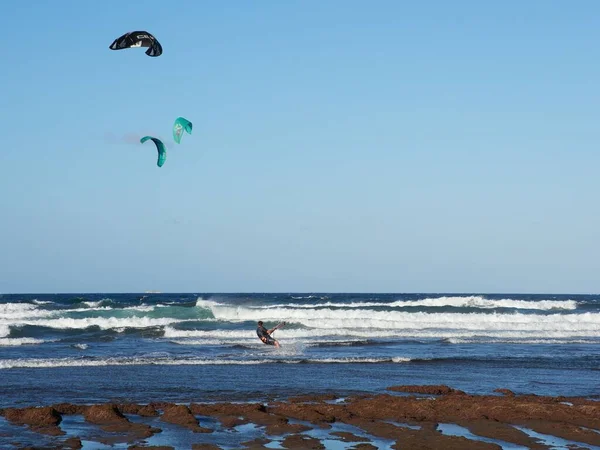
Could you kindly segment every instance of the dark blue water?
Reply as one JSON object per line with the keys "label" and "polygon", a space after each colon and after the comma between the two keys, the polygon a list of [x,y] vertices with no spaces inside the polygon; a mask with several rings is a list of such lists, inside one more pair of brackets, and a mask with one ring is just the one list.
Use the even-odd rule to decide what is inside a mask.
{"label": "dark blue water", "polygon": [[[516,392],[546,395],[578,395],[600,398],[600,296],[550,295],[379,294],[41,294],[35,295],[0,295],[0,406],[19,406],[64,402],[88,403],[112,400],[144,402],[157,400],[192,401],[261,399],[307,393],[335,392],[342,395],[358,392],[383,392],[387,386],[402,384],[445,384],[474,393],[490,393],[497,388],[508,388]],[[283,346],[279,349],[260,343],[255,332],[257,320],[263,320],[268,328],[284,320],[287,324],[273,334]]]}

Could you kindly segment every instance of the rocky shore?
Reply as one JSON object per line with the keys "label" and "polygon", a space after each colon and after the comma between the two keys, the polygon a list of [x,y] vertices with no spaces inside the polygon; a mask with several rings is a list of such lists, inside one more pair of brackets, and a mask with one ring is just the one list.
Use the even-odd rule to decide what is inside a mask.
{"label": "rocky shore", "polygon": [[[385,394],[338,398],[332,395],[304,396],[262,403],[206,403],[174,404],[170,403],[77,405],[67,403],[36,407],[2,409],[0,414],[9,424],[23,427],[44,437],[44,445],[23,444],[17,436],[2,436],[2,442],[16,449],[34,448],[71,449],[82,448],[82,440],[133,449],[148,448],[181,448],[176,446],[152,445],[153,437],[166,432],[165,427],[175,427],[185,433],[192,449],[233,448],[218,442],[216,431],[240,430],[251,423],[261,435],[239,443],[239,448],[260,449],[276,439],[281,447],[289,449],[326,449],[326,445],[311,430],[328,433],[327,439],[344,443],[345,448],[360,450],[381,448],[376,442],[388,442],[391,449],[500,449],[507,443],[533,449],[551,448],[539,435],[549,435],[569,442],[569,449],[600,447],[600,402],[584,398],[548,397],[531,394],[517,395],[505,389],[498,389],[494,395],[473,395],[445,386],[391,386]],[[77,436],[65,429],[63,421],[69,416],[79,416],[88,428],[85,435]],[[442,425],[450,424],[463,431],[463,436],[444,434]]]}

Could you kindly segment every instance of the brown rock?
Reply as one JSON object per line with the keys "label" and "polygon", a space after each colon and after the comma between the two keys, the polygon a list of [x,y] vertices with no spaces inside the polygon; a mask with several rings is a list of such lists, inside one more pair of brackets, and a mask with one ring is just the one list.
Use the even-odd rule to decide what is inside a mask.
{"label": "brown rock", "polygon": [[194,432],[205,433],[209,433],[213,431],[212,429],[206,428],[199,426],[198,421],[187,406],[174,404],[164,408],[161,420],[188,428]]}
{"label": "brown rock", "polygon": [[561,422],[529,421],[522,423],[527,427],[539,433],[555,436],[568,440],[584,443],[591,445],[600,447],[600,433],[591,430],[582,428],[572,424]]}
{"label": "brown rock", "polygon": [[324,394],[322,395],[304,395],[292,397],[291,396],[288,400],[289,403],[314,403],[323,402],[329,400],[334,400],[338,398],[338,397],[332,394]]}
{"label": "brown rock", "polygon": [[128,450],[149,450],[147,449],[156,450],[174,450],[174,447],[170,446],[141,446],[133,445],[128,447]]}
{"label": "brown rock", "polygon": [[219,450],[222,448],[218,446],[217,445],[205,443],[200,443],[202,444],[193,444],[192,446],[192,450]]}
{"label": "brown rock", "polygon": [[[524,426],[540,432],[591,445],[599,445],[599,435],[592,430],[600,430],[600,403],[580,397],[549,397],[533,395],[511,395],[509,390],[502,395],[467,395],[446,386],[425,386],[420,389],[410,386],[399,386],[391,389],[425,392],[436,397],[428,398],[388,394],[372,395],[358,395],[346,398],[345,403],[330,403],[317,396],[298,396],[291,402],[271,402],[267,404],[193,404],[189,407],[160,402],[147,405],[147,414],[154,414],[157,408],[165,411],[161,420],[182,425],[194,430],[212,430],[200,427],[194,414],[215,417],[227,428],[248,422],[267,427],[267,432],[274,434],[296,433],[286,438],[286,448],[318,448],[322,443],[297,434],[306,427],[289,424],[289,419],[298,419],[326,428],[333,422],[342,422],[360,427],[372,435],[394,440],[397,448],[489,449],[497,446],[472,439],[444,435],[436,430],[436,423],[456,423],[469,429],[473,434],[501,440],[535,449],[544,447],[513,426]],[[130,423],[122,413],[142,413],[143,405],[121,405],[121,410],[112,404],[83,407],[67,404],[58,404],[54,410],[60,416],[60,411],[71,414],[81,408],[87,421],[101,425],[102,429],[127,432],[127,436],[118,438],[119,442],[159,431],[140,424]],[[22,420],[25,414],[23,410],[7,408],[2,411],[7,419]],[[385,422],[417,424],[422,428],[415,430]],[[266,442],[254,440],[247,443],[254,448],[264,448]],[[335,433],[343,439],[353,439],[350,434]],[[34,422],[45,423],[39,417]]]}
{"label": "brown rock", "polygon": [[59,436],[67,434],[58,426],[46,426],[44,427],[31,427],[32,431],[33,431],[51,436]]}
{"label": "brown rock", "polygon": [[225,426],[231,425],[237,422],[233,417],[245,423],[251,422],[257,425],[283,424],[288,422],[287,418],[277,414],[271,414],[270,409],[261,404],[235,404],[224,403],[220,404],[192,404],[189,409],[196,415],[201,415],[215,417],[222,421]]}
{"label": "brown rock", "polygon": [[142,406],[138,404],[130,403],[121,403],[123,404],[118,404],[118,409],[124,414],[132,414],[137,415],[139,410]]}
{"label": "brown rock", "polygon": [[300,424],[290,424],[286,422],[284,423],[278,423],[267,425],[265,431],[267,435],[272,435],[279,436],[284,434],[299,433],[310,430],[311,428],[307,426]]}
{"label": "brown rock", "polygon": [[264,445],[271,442],[271,440],[259,438],[249,441],[241,443],[241,445],[245,448],[254,450],[263,449],[267,449],[269,448]]}
{"label": "brown rock", "polygon": [[532,450],[541,449],[545,449],[548,447],[541,444],[535,439],[511,425],[491,420],[474,420],[476,421],[459,422],[458,425],[465,427],[474,434],[480,436],[503,441],[527,447]]}
{"label": "brown rock", "polygon": [[171,404],[173,403],[165,402],[152,402],[148,404],[155,409],[159,410],[163,410],[168,407],[173,405]]}
{"label": "brown rock", "polygon": [[24,409],[14,408],[8,408],[4,410],[4,415],[6,419],[14,423],[38,426],[55,426],[61,423],[62,417],[53,407],[29,407]]}
{"label": "brown rock", "polygon": [[83,415],[86,421],[91,423],[103,425],[108,424],[123,423],[121,424],[130,423],[127,419],[119,410],[115,404],[102,404],[100,405],[94,405],[90,406],[84,411]]}
{"label": "brown rock", "polygon": [[408,429],[404,429],[401,436],[393,447],[395,449],[417,449],[421,450],[429,449],[452,450],[502,450],[501,446],[494,444],[471,440],[464,437],[451,436],[443,435],[439,433],[431,432],[417,431]]}
{"label": "brown rock", "polygon": [[153,405],[143,405],[133,404],[129,404],[119,404],[119,410],[124,414],[132,414],[141,416],[146,417],[152,417],[160,415]]}
{"label": "brown rock", "polygon": [[245,424],[249,422],[247,419],[244,419],[237,416],[221,416],[223,417],[219,417],[219,419],[223,427],[229,428],[233,428],[239,425]]}
{"label": "brown rock", "polygon": [[503,389],[503,388],[501,389],[495,389],[494,392],[496,392],[504,394],[506,396],[514,397],[515,395],[515,393],[508,389]]}
{"label": "brown rock", "polygon": [[76,405],[69,403],[60,403],[52,405],[52,406],[56,411],[63,415],[79,415],[83,413],[87,407],[82,405]]}
{"label": "brown rock", "polygon": [[76,449],[80,449],[83,447],[81,439],[78,437],[72,437],[65,440],[63,445],[68,448],[76,450]]}
{"label": "brown rock", "polygon": [[[443,396],[433,399],[418,399],[411,397],[401,397],[385,394],[355,401],[346,405],[327,405],[346,409],[345,413],[368,419],[394,420],[399,422],[414,421],[446,422],[469,421],[487,419],[508,423],[518,424],[529,419],[557,422],[564,422],[595,429],[600,429],[600,404],[573,407],[554,402],[552,398],[538,397],[513,397],[453,395]],[[344,420],[342,415],[339,419]]]}
{"label": "brown rock", "polygon": [[279,414],[275,414],[256,412],[251,412],[243,416],[243,417],[249,421],[257,425],[267,426],[270,425],[284,424],[288,423],[288,418]]}
{"label": "brown rock", "polygon": [[138,410],[137,414],[144,417],[150,417],[159,416],[159,414],[157,410],[150,405],[144,405]]}
{"label": "brown rock", "polygon": [[312,449],[316,450],[320,450],[325,449],[325,446],[317,439],[308,436],[295,434],[287,437],[282,441],[281,445],[285,448],[291,449],[306,450]]}
{"label": "brown rock", "polygon": [[250,404],[232,404],[228,403],[212,404],[198,404],[194,403],[190,405],[190,409],[194,415],[219,416],[243,416],[248,414],[260,412],[261,413],[266,413],[267,409],[265,405],[256,403]]}
{"label": "brown rock", "polygon": [[447,395],[451,394],[460,395],[467,395],[463,391],[454,389],[444,385],[402,385],[400,386],[396,386],[388,387],[387,390],[401,392],[434,395]]}
{"label": "brown rock", "polygon": [[379,448],[371,444],[365,443],[361,443],[354,446],[350,447],[350,450],[376,450]]}
{"label": "brown rock", "polygon": [[396,444],[391,448],[398,449],[414,449],[423,450],[427,449],[454,450],[501,450],[500,446],[467,439],[463,437],[447,436],[442,434],[436,430],[437,425],[434,423],[424,423],[422,428],[419,430],[396,426],[385,422],[377,421],[368,421],[361,419],[355,419],[353,424],[365,430],[371,435],[387,439],[396,440]]}
{"label": "brown rock", "polygon": [[4,409],[4,417],[10,422],[21,425],[28,425],[32,431],[55,436],[66,434],[58,426],[62,420],[62,416],[52,407],[30,407],[26,408],[8,408]]}
{"label": "brown rock", "polygon": [[147,425],[139,423],[131,423],[122,413],[115,404],[102,404],[87,407],[83,414],[85,421],[99,425],[105,431],[113,433],[124,433],[124,435],[111,438],[107,438],[106,443],[110,445],[117,442],[129,442],[147,438],[161,431],[160,429],[151,427]]}
{"label": "brown rock", "polygon": [[319,425],[327,424],[348,419],[351,415],[348,411],[346,405],[320,403],[318,404],[299,404],[277,403],[272,405],[268,410],[280,416],[289,417]]}
{"label": "brown rock", "polygon": [[398,427],[389,423],[379,421],[360,419],[362,418],[355,418],[350,421],[350,424],[364,430],[371,435],[391,440],[394,440],[401,436],[405,428]]}
{"label": "brown rock", "polygon": [[369,438],[360,437],[348,432],[334,432],[330,434],[333,435],[340,437],[342,441],[347,442],[370,442]]}

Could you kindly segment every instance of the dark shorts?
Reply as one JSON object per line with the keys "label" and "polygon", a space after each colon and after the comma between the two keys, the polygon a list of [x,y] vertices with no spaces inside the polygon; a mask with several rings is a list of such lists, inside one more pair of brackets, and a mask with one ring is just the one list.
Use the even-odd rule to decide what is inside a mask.
{"label": "dark shorts", "polygon": [[275,340],[271,338],[263,338],[265,339],[261,339],[264,344],[269,345],[275,345]]}

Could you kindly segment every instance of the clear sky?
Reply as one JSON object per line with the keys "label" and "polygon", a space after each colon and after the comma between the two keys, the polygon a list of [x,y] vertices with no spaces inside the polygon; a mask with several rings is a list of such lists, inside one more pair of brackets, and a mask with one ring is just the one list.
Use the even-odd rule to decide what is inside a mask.
{"label": "clear sky", "polygon": [[[501,292],[600,293],[600,2],[594,1],[362,1],[344,0],[176,1],[32,1],[0,4],[0,127],[2,138],[0,164],[0,293],[35,292],[360,292]],[[131,30],[148,30],[162,43],[164,55],[150,59],[142,49],[109,50],[112,40]],[[158,169],[154,144],[138,142],[145,133],[163,138],[169,149],[166,164]],[[180,115],[194,122],[193,132],[174,145],[171,134],[172,121]]]}

